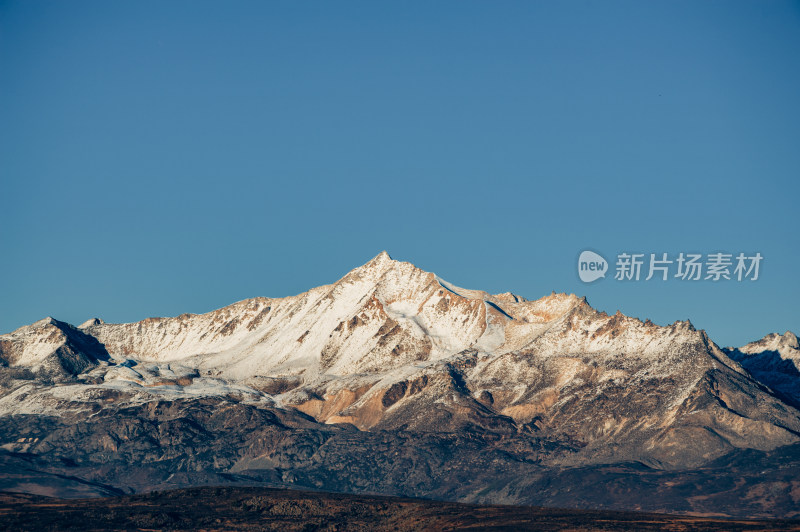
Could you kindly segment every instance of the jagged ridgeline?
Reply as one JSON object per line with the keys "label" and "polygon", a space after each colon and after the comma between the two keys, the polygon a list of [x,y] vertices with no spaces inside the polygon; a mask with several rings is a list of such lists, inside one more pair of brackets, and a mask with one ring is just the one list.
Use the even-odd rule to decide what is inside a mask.
{"label": "jagged ridgeline", "polygon": [[338,281],[292,297],[248,299],[210,313],[115,324],[93,319],[77,327],[49,318],[0,337],[0,488],[65,495],[105,494],[210,484],[270,484],[342,491],[426,496],[463,501],[772,516],[800,516],[798,377],[798,343],[794,334],[773,335],[738,349],[722,349],[687,321],[663,327],[621,315],[598,312],[576,295],[554,294],[531,302],[511,293],[495,294],[459,288],[406,262],[394,261],[384,252]]}

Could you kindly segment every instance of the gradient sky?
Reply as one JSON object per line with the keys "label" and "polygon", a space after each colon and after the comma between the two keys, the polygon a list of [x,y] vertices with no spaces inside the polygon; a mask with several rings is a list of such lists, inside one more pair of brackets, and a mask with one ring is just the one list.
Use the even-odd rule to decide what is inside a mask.
{"label": "gradient sky", "polygon": [[[593,306],[667,324],[686,317],[722,345],[739,345],[773,331],[800,330],[800,298],[797,203],[800,172],[800,4],[796,2],[164,2],[0,2],[0,334],[49,315],[76,324],[94,315],[113,322],[211,310],[250,296],[287,296],[333,281],[383,250],[461,286],[537,298],[555,291],[586,295]],[[576,271],[577,254],[588,247],[612,260],[618,252],[760,252],[765,258],[757,282],[579,282]]]}

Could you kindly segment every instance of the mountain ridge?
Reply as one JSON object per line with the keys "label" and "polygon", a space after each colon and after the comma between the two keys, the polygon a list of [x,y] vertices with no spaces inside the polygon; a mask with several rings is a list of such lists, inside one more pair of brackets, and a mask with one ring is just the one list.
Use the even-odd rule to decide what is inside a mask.
{"label": "mountain ridge", "polygon": [[[574,294],[553,294],[531,301],[511,293],[496,294],[461,288],[384,252],[336,281],[287,298],[249,298],[211,312],[112,325],[93,318],[76,327],[48,318],[0,337],[0,358],[7,367],[0,372],[0,418],[9,420],[6,433],[0,432],[0,449],[40,456],[66,444],[65,458],[79,463],[85,447],[97,447],[94,439],[70,444],[71,429],[60,424],[69,419],[106,446],[100,455],[115,464],[124,456],[146,456],[148,481],[136,480],[119,464],[118,481],[157,487],[188,467],[225,476],[246,471],[255,478],[291,467],[293,482],[326,484],[329,472],[349,446],[368,456],[407,490],[410,479],[395,478],[389,458],[369,446],[388,437],[378,448],[406,443],[415,451],[407,457],[418,469],[419,493],[468,500],[531,502],[532,484],[523,478],[551,468],[600,467],[605,464],[641,463],[665,472],[702,467],[730,455],[751,450],[767,453],[800,443],[800,414],[788,388],[757,378],[753,355],[721,348],[687,320],[660,327],[648,321],[599,311]],[[243,419],[269,419],[268,446],[249,445],[245,428],[263,433],[248,421],[233,429],[243,447],[222,451],[217,408],[239,412]],[[452,438],[481,441],[474,454],[452,454],[475,478],[456,488],[435,474],[431,464],[449,468],[447,458],[436,458]],[[183,450],[174,443],[187,437],[180,427],[204,427],[191,447]],[[795,349],[791,335],[751,347]],[[124,412],[133,413],[123,434],[107,424]],[[488,470],[505,480],[487,495]],[[148,423],[179,424],[158,437]],[[374,481],[354,474],[352,486],[375,486]],[[189,453],[176,466],[166,457]],[[208,463],[205,448],[221,453]]]}

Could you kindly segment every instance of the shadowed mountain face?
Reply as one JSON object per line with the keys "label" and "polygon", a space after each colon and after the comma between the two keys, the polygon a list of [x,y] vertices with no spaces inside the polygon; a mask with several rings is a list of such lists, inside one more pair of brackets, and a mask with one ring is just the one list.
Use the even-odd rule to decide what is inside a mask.
{"label": "shadowed mountain face", "polygon": [[800,347],[797,336],[788,330],[784,335],[770,334],[758,341],[750,343],[740,348],[726,348],[725,352],[730,357],[738,362],[756,378],[777,392],[782,399],[796,407],[800,406]]}
{"label": "shadowed mountain face", "polygon": [[207,314],[148,319],[133,324],[107,324],[95,318],[76,328],[49,318],[0,337],[0,472],[0,488],[66,496],[139,491],[213,483],[264,484],[431,497],[467,501],[772,516],[800,516],[800,482],[784,474],[795,471],[800,435],[797,386],[796,336],[770,337],[737,350],[722,350],[687,321],[663,327],[617,314],[609,317],[574,295],[554,294],[532,302],[509,293],[496,295],[461,288],[383,253],[336,282],[290,298],[246,300]]}

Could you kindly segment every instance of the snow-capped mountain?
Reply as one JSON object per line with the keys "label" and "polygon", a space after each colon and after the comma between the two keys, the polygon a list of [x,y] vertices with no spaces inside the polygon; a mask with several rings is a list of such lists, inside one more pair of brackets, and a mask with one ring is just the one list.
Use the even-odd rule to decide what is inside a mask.
{"label": "snow-capped mountain", "polygon": [[71,325],[48,317],[9,334],[0,336],[0,363],[29,369],[44,374],[60,374],[75,375],[97,365],[100,360],[108,360],[108,356],[104,348],[94,337],[88,335]]}
{"label": "snow-capped mountain", "polygon": [[759,340],[738,348],[726,348],[725,352],[749,371],[760,381],[779,393],[783,399],[795,406],[800,406],[800,347],[797,336],[788,330],[783,335],[772,333]]}
{"label": "snow-capped mountain", "polygon": [[[324,434],[302,444],[316,450],[306,458],[329,473],[333,457],[341,458],[325,440],[371,441],[380,434],[425,434],[410,444],[424,456],[431,451],[421,441],[443,435],[476,435],[503,446],[499,464],[526,460],[541,467],[637,462],[662,470],[703,466],[739,450],[766,452],[800,441],[800,414],[786,397],[797,390],[763,376],[778,371],[797,387],[797,376],[784,370],[786,361],[797,364],[798,343],[795,335],[771,336],[737,350],[722,350],[687,321],[662,327],[622,315],[595,311],[582,297],[555,293],[532,302],[510,293],[496,295],[460,288],[407,262],[393,260],[384,252],[334,283],[292,297],[248,299],[206,314],[146,319],[137,323],[111,324],[92,318],[77,328],[49,318],[0,337],[0,363],[8,367],[0,383],[0,416],[26,416],[38,428],[9,429],[1,446],[12,452],[41,453],[53,449],[40,420],[56,417],[97,428],[97,420],[125,408],[153,415],[153,405],[182,405],[170,420],[202,405],[231,403],[250,412],[270,412],[291,433]],[[249,445],[245,434],[235,460],[202,465],[186,460],[171,475],[198,468],[223,472],[301,467],[272,449]],[[503,465],[505,482],[499,492],[476,485],[449,498],[525,501],[526,480]],[[115,454],[138,444],[130,435],[107,434]],[[444,496],[432,485],[408,493]],[[160,477],[145,484],[159,487],[166,481]],[[19,438],[21,429],[38,436]],[[430,470],[422,484],[433,482]]]}

